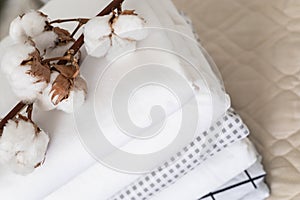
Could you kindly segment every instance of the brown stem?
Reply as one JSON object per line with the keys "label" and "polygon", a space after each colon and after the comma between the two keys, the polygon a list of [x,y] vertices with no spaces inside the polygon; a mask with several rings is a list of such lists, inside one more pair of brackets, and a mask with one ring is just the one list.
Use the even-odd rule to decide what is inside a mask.
{"label": "brown stem", "polygon": [[85,24],[86,23],[90,20],[86,18],[74,18],[72,19],[61,19],[55,20],[50,22],[49,24],[59,23],[72,22],[77,22]]}
{"label": "brown stem", "polygon": [[71,35],[72,39],[78,31],[84,24],[82,23],[78,23],[78,24],[72,33]]}
{"label": "brown stem", "polygon": [[32,116],[33,108],[33,104],[29,104],[26,110],[28,119],[32,121]]}
{"label": "brown stem", "polygon": [[67,61],[71,61],[72,57],[73,56],[69,54],[61,57],[56,57],[43,60],[42,63],[48,63],[52,61],[59,61],[57,60],[62,61],[60,60]]}
{"label": "brown stem", "polygon": [[[23,103],[24,102],[20,102],[1,120],[0,125],[0,135],[1,137],[3,128],[7,122],[9,120],[13,118],[23,109],[24,109],[27,104]],[[100,16],[107,15],[122,5],[122,3],[126,0],[113,0],[110,4],[103,9],[97,16]],[[70,51],[74,51],[74,53],[78,52],[84,43],[84,36],[82,33],[81,35],[75,42],[71,47],[65,54],[66,56]],[[61,60],[56,64],[65,64],[68,62],[64,60]]]}
{"label": "brown stem", "polygon": [[78,24],[74,31],[72,32],[71,37],[73,38],[74,36],[80,28],[81,27],[89,21],[91,19],[85,18],[75,18],[73,19],[61,19],[55,20],[50,22],[49,24],[59,23],[72,22],[78,22]]}
{"label": "brown stem", "polygon": [[19,102],[1,121],[0,124],[0,135],[1,137],[3,128],[8,121],[9,120],[13,118],[20,112],[22,111],[20,110],[23,110],[26,105],[25,103],[21,102]]}

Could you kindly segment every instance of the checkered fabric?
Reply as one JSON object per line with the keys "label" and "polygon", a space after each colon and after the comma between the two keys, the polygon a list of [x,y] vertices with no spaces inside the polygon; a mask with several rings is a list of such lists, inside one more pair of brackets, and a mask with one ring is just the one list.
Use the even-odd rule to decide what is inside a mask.
{"label": "checkered fabric", "polygon": [[189,172],[209,158],[230,144],[243,139],[249,135],[249,131],[245,124],[241,120],[240,116],[236,114],[233,110],[229,110],[225,115],[212,126],[211,126],[209,130],[204,132],[181,151],[172,157],[160,167],[147,174],[142,176],[131,184],[114,195],[109,199],[116,200],[144,200],[148,199],[155,194],[174,183],[180,178]]}
{"label": "checkered fabric", "polygon": [[[268,189],[264,181],[266,174],[261,165],[260,160],[257,162],[252,166],[248,169],[243,172],[215,191],[208,194],[198,199],[199,200],[223,200],[242,199],[246,196],[251,194],[252,195],[256,190],[256,193],[261,192],[262,194],[263,195],[268,194]],[[265,199],[263,198],[257,198],[257,200],[261,199]],[[267,196],[262,196],[265,197]]]}

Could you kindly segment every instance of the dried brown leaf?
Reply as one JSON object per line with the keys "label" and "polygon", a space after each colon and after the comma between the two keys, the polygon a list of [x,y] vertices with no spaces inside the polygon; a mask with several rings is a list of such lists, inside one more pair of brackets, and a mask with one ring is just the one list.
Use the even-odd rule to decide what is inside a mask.
{"label": "dried brown leaf", "polygon": [[59,74],[54,82],[50,93],[52,93],[51,99],[54,104],[56,105],[62,101],[63,100],[68,98],[70,91],[70,90],[72,86],[72,81],[69,79],[65,77],[61,74],[60,75]]}
{"label": "dried brown leaf", "polygon": [[42,64],[42,60],[38,51],[37,50],[29,54],[29,59],[22,62],[21,65],[28,65],[31,67],[27,74],[29,74],[34,77],[38,79],[37,83],[38,82],[45,82],[49,83],[50,79],[50,75],[51,73],[49,65],[46,63]]}
{"label": "dried brown leaf", "polygon": [[61,72],[59,73],[61,74],[67,78],[74,78],[78,75],[79,71],[79,68],[73,65],[55,65],[53,66],[57,71]]}
{"label": "dried brown leaf", "polygon": [[70,42],[74,41],[74,40],[69,32],[69,31],[66,30],[58,27],[54,27],[53,30],[58,36],[57,46],[58,45],[64,45]]}
{"label": "dried brown leaf", "polygon": [[84,91],[85,94],[87,94],[87,90],[88,90],[86,81],[82,78],[79,76],[75,79],[74,83],[74,87],[75,89]]}

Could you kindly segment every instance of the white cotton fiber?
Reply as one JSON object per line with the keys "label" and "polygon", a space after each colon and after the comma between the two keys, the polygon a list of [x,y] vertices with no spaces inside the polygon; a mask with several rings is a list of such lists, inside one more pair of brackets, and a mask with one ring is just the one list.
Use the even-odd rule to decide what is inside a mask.
{"label": "white cotton fiber", "polygon": [[7,165],[16,173],[20,174],[25,175],[32,172],[37,164],[43,162],[49,141],[49,137],[44,131],[36,129],[36,128],[32,122],[19,119],[17,120],[9,120],[4,128],[2,136],[0,139],[0,162]]}
{"label": "white cotton fiber", "polygon": [[23,15],[21,18],[21,22],[24,30],[27,36],[34,37],[42,33],[43,32],[46,25],[47,20],[48,20],[46,16],[45,16],[41,13],[37,11],[31,11]]}
{"label": "white cotton fiber", "polygon": [[52,87],[53,83],[59,74],[58,72],[52,72],[50,79],[50,81],[47,86],[42,92],[42,93],[38,95],[36,103],[36,106],[41,110],[45,111],[49,111],[55,109],[57,106],[53,104],[52,99],[51,101],[53,92],[51,92]]}
{"label": "white cotton fiber", "polygon": [[144,28],[145,24],[144,20],[140,17],[136,15],[119,15],[118,17],[114,19],[113,25],[114,33],[120,37],[125,39],[136,40],[142,40],[146,38],[148,34],[148,32],[146,28]]}
{"label": "white cotton fiber", "polygon": [[70,92],[68,98],[62,101],[57,105],[57,109],[63,111],[67,113],[72,113],[76,110],[81,106],[82,106],[85,101],[87,93],[87,86],[86,82],[83,78],[79,77],[75,80],[74,86]]}
{"label": "white cotton fiber", "polygon": [[[63,100],[56,105],[53,104],[52,98],[53,92],[51,92],[53,84],[59,74],[58,72],[53,72],[51,75],[51,79],[48,85],[38,97],[36,104],[38,108],[44,111],[47,111],[55,109],[63,111],[67,113],[72,113],[81,106],[84,102],[86,98],[87,92],[87,85],[85,80],[81,77],[77,77],[74,82],[74,85],[69,94],[68,98]],[[55,102],[55,97],[54,100]]]}
{"label": "white cotton fiber", "polygon": [[32,46],[28,44],[16,44],[9,48],[3,57],[1,63],[1,67],[2,71],[6,74],[12,88],[12,90],[19,99],[26,102],[33,102],[37,97],[40,92],[46,87],[47,83],[43,81],[41,81],[39,77],[35,77],[29,73],[31,70],[31,65],[21,65],[22,62],[30,57],[29,53],[30,54],[37,50]]}
{"label": "white cotton fiber", "polygon": [[128,52],[130,52],[136,49],[136,41],[128,40],[117,37],[119,36],[113,35],[112,38],[112,45],[107,54],[106,57],[108,60],[112,60]]}
{"label": "white cotton fiber", "polygon": [[111,46],[111,38],[109,37],[105,37],[100,40],[101,39],[94,40],[96,39],[90,39],[89,37],[85,37],[85,47],[87,51],[88,55],[99,58],[105,56],[109,50]]}
{"label": "white cotton fiber", "polygon": [[[77,90],[75,91],[71,91],[68,98],[64,100],[58,104],[57,109],[70,114],[71,113],[73,113],[76,108],[78,108],[84,103],[86,96],[85,92],[81,90]],[[76,101],[76,105],[75,103]]]}
{"label": "white cotton fiber", "polygon": [[93,18],[87,22],[87,23],[84,28],[84,35],[89,38],[97,40],[97,39],[101,39],[110,35],[112,31],[110,23],[110,19],[112,18],[112,15],[104,15],[106,16],[97,17]]}
{"label": "white cotton fiber", "polygon": [[86,25],[84,31],[84,37],[85,45],[88,55],[99,58],[105,56],[109,60],[113,59],[127,51],[131,51],[136,49],[136,41],[145,39],[147,37],[148,33],[147,29],[144,28],[145,22],[142,18],[134,14],[121,14],[111,21],[112,17],[111,15],[101,17],[97,17],[90,20]]}
{"label": "white cotton fiber", "polygon": [[27,65],[28,66],[21,66],[17,67],[9,77],[10,84],[16,96],[21,100],[27,102],[31,102],[35,101],[38,96],[47,85],[47,83],[39,80],[38,78],[34,77],[28,73],[31,67]]}
{"label": "white cotton fiber", "polygon": [[107,15],[105,16],[92,18],[85,26],[84,29],[84,33],[85,39],[84,37],[85,45],[88,54],[94,57],[101,57],[105,56],[109,49],[111,45],[110,36],[112,32],[111,26],[110,23],[111,15]]}
{"label": "white cotton fiber", "polygon": [[29,54],[35,51],[35,49],[33,46],[26,44],[17,44],[7,48],[5,53],[2,58],[1,63],[1,69],[6,75],[10,75],[15,69],[16,68],[20,66],[20,64],[23,60],[27,59]]}
{"label": "white cotton fiber", "polygon": [[9,32],[10,37],[15,41],[20,42],[22,42],[26,40],[27,38],[25,31],[23,28],[21,21],[21,17],[18,16],[18,17],[13,20],[10,25]]}
{"label": "white cotton fiber", "polygon": [[[36,47],[42,55],[44,55],[47,49],[55,47],[55,43],[57,39],[57,34],[52,31],[46,31],[44,32],[43,32],[32,39],[34,42]],[[64,54],[60,55],[61,56]]]}
{"label": "white cotton fiber", "polygon": [[28,40],[29,38],[33,38],[43,33],[46,26],[46,22],[48,21],[47,17],[40,12],[36,11],[31,11],[27,13],[26,12],[23,16],[19,16],[16,18],[11,22],[9,32],[10,36],[14,41],[19,42],[24,42]]}

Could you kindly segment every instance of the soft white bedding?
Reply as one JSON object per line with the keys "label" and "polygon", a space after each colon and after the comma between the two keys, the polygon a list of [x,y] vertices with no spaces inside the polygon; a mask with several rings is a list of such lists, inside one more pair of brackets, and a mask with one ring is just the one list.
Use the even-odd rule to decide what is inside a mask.
{"label": "soft white bedding", "polygon": [[[221,187],[216,190],[212,191],[206,195],[197,199],[202,200],[210,200],[213,198],[216,200],[231,200],[236,199],[241,200],[239,199],[250,200],[262,200],[266,199],[269,195],[269,191],[265,183],[264,184],[264,180],[266,173],[263,168],[261,163],[261,159],[258,159],[257,162],[247,169],[242,171],[239,175],[235,177]],[[195,181],[194,185],[197,186]]]}
{"label": "soft white bedding", "polygon": [[[173,185],[154,196],[152,199],[158,200],[167,199],[196,199],[223,185],[229,180],[236,176],[244,170],[251,166],[257,159],[257,154],[251,143],[246,138],[245,140],[238,142],[219,152],[216,155],[209,159],[194,170],[180,179]],[[119,173],[115,171],[98,164],[95,164],[87,170],[62,187],[48,196],[46,199],[52,200],[67,199],[81,199],[86,198],[91,200],[94,199],[106,199],[136,179],[138,175],[127,174]]]}
{"label": "soft white bedding", "polygon": [[213,157],[202,164],[190,173],[183,177],[173,185],[159,193],[151,199],[153,200],[172,199],[176,200],[185,199],[197,199],[215,190],[223,185],[233,178],[239,175],[243,171],[248,168],[256,162],[257,158],[257,154],[255,149],[251,142],[247,139],[232,145],[218,153]]}
{"label": "soft white bedding", "polygon": [[[12,174],[2,166],[0,170],[1,176],[0,182],[1,194],[9,199],[19,199],[23,198],[34,199],[40,199],[66,183],[76,175],[84,171],[96,162],[84,149],[79,140],[76,134],[75,123],[72,116],[64,114],[60,112],[55,111],[50,113],[39,112],[34,114],[36,123],[51,135],[51,141],[45,164],[34,173],[26,177],[22,177]],[[46,13],[53,19],[59,18],[82,17],[92,17],[102,9],[110,0],[100,1],[95,0],[87,2],[82,0],[73,1],[69,0],[63,1],[53,0],[41,10]],[[175,28],[182,25],[178,21],[171,23],[178,14],[176,10],[171,3],[166,1],[166,5],[160,8],[161,3],[153,1],[146,1],[142,5],[136,0],[130,0],[124,6],[135,9],[148,20],[149,25],[153,26],[162,27]],[[9,87],[5,77],[1,73],[0,78],[1,93],[6,97],[0,99],[0,112],[1,116],[5,115],[8,110],[17,103],[16,99]],[[210,115],[214,115],[212,108],[208,106],[204,103],[200,109],[207,111],[201,113],[200,119],[208,119],[208,121],[203,120],[202,125],[202,130],[210,126],[212,119]],[[213,74],[204,57],[201,60],[203,69],[207,75],[213,79]],[[174,48],[176,42],[169,41],[163,44],[165,48]],[[1,52],[5,51],[5,45],[10,44],[9,39],[1,45]],[[126,138],[120,138],[117,141],[120,145],[126,143]],[[210,98],[207,95],[202,98],[203,102],[209,102]],[[227,109],[230,105],[229,99],[224,99]],[[72,9],[65,10],[68,5],[72,5]],[[91,83],[93,81],[92,77],[87,77]],[[221,116],[225,108],[217,114]],[[165,13],[163,8],[168,8],[169,11]],[[83,71],[85,76],[89,71]],[[168,41],[165,37],[162,41]],[[174,64],[175,62],[171,59],[170,61]],[[163,14],[163,18],[158,16]],[[152,44],[151,39],[148,43]],[[201,100],[201,96],[198,98]]]}

